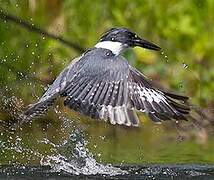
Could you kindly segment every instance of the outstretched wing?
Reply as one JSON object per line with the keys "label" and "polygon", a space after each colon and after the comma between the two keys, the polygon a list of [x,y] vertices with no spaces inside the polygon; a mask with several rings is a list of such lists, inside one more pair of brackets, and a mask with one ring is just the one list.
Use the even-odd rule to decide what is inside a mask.
{"label": "outstretched wing", "polygon": [[153,121],[160,122],[160,121],[173,119],[177,120],[186,119],[186,115],[189,114],[190,109],[187,103],[188,97],[178,95],[161,90],[156,87],[154,87],[150,81],[144,77],[145,76],[131,66],[130,65],[129,72],[129,80],[128,84],[129,88],[129,95],[131,99],[132,105],[138,110],[142,112],[145,112]]}
{"label": "outstretched wing", "polygon": [[[129,126],[138,126],[139,122],[135,111],[129,103],[128,88],[128,78],[129,66],[126,60],[121,57],[116,57],[112,54],[107,53],[106,57],[100,57],[97,52],[93,59],[89,59],[82,69],[69,85],[65,87],[61,94],[61,95],[66,97],[64,104],[70,108],[85,114],[93,118],[108,121],[112,124],[123,124]],[[102,54],[106,54],[103,51]]]}
{"label": "outstretched wing", "polygon": [[186,105],[187,97],[177,95],[165,92],[158,89],[153,86],[150,81],[147,80],[144,75],[129,65],[123,57],[119,56],[115,56],[107,50],[101,49],[95,49],[87,53],[82,57],[77,60],[77,63],[73,63],[63,71],[42,97],[39,102],[30,107],[25,113],[26,116],[31,117],[43,112],[54,100],[59,95],[65,97],[64,104],[70,108],[85,114],[93,118],[108,121],[112,124],[121,124],[129,126],[139,126],[139,121],[135,110],[144,112],[153,120],[157,122],[164,120],[175,119],[177,120],[184,119],[189,112],[189,107]]}
{"label": "outstretched wing", "polygon": [[[30,105],[29,105],[27,110],[21,115],[22,121],[25,121],[30,119],[36,116],[38,116],[45,113],[47,111],[48,107],[52,105],[57,97],[58,97],[60,93],[69,82],[72,81],[72,78],[75,77],[75,74],[77,71],[78,63],[82,56],[73,60],[71,64],[63,70],[53,83],[44,94],[37,103]],[[73,66],[76,65],[77,65],[77,66]]]}
{"label": "outstretched wing", "polygon": [[128,63],[121,57],[115,57],[112,53],[107,50],[101,49],[97,49],[96,52],[90,51],[69,66],[63,71],[37,103],[33,104],[29,108],[24,114],[25,120],[44,113],[59,95],[66,97],[64,104],[72,109],[83,113],[93,118],[108,120],[113,124],[121,124],[137,126],[139,121],[134,110],[130,105],[128,99],[128,78]]}
{"label": "outstretched wing", "polygon": [[102,65],[98,62],[87,64],[87,68],[83,68],[83,71],[79,73],[75,80],[71,83],[63,90],[62,95],[66,96],[64,104],[70,108],[97,119],[103,119],[106,121],[110,121],[111,124],[123,124],[129,126],[138,126],[139,121],[135,111],[136,110],[144,112],[154,121],[159,122],[164,120],[177,119],[175,120],[185,119],[190,110],[186,102],[188,98],[183,96],[173,94],[160,90],[152,85],[150,81],[142,74],[131,66],[121,57],[116,57],[113,61],[109,59],[106,60],[102,60]]}

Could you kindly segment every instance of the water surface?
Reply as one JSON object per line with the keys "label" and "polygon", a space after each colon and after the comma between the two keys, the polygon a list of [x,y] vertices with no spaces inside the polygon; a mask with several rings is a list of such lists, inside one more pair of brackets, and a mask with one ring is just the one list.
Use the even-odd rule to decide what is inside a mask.
{"label": "water surface", "polygon": [[[149,178],[153,179],[158,178],[177,178],[188,177],[209,178],[213,176],[214,169],[213,164],[214,155],[213,151],[214,147],[214,142],[212,136],[206,139],[201,138],[194,135],[190,136],[184,135],[174,122],[166,122],[161,125],[148,121],[145,117],[141,117],[143,125],[139,128],[130,128],[118,126],[114,126],[104,123],[95,121],[76,113],[68,114],[55,109],[55,113],[51,112],[47,115],[34,120],[34,121],[26,123],[21,126],[9,125],[5,123],[1,124],[0,143],[0,178],[9,177],[20,178],[29,177],[48,177],[53,179],[57,179],[61,177],[78,179],[85,178],[91,179],[108,177],[112,179],[129,178]],[[193,132],[198,129],[193,129],[192,134]]]}

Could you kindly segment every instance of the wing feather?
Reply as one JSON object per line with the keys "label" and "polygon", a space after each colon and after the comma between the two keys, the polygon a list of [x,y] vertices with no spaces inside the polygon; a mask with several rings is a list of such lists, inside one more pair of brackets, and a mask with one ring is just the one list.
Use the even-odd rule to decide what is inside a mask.
{"label": "wing feather", "polygon": [[165,120],[174,119],[178,120],[182,119],[186,119],[186,115],[188,115],[190,110],[188,105],[186,102],[189,97],[178,95],[161,90],[153,85],[142,73],[132,67],[120,56],[115,56],[104,49],[95,49],[88,51],[79,58],[78,58],[64,70],[49,88],[39,101],[39,102],[31,106],[25,113],[26,116],[31,117],[41,113],[49,107],[59,95],[65,97],[64,104],[72,109],[83,113],[93,118],[108,121],[112,124],[117,124],[129,126],[139,126],[139,121],[135,110],[146,113],[153,121],[159,122]]}
{"label": "wing feather", "polygon": [[182,119],[184,120],[186,119],[185,115],[189,114],[190,109],[186,102],[188,98],[188,97],[183,96],[170,93],[163,91],[156,87],[139,72],[135,69],[131,67],[130,66],[129,81],[129,85],[131,100],[132,100],[134,105],[137,110],[142,111],[144,108],[146,113],[153,121],[159,122],[163,120],[167,120],[174,119],[178,120]]}
{"label": "wing feather", "polygon": [[82,56],[80,56],[72,61],[71,64],[62,71],[53,83],[44,94],[37,103],[30,105],[27,109],[21,116],[22,120],[21,122],[27,121],[33,118],[34,117],[44,114],[48,109],[53,104],[55,100],[65,87],[68,83],[69,84],[68,74],[72,77],[76,76],[75,75],[75,65],[81,60]]}

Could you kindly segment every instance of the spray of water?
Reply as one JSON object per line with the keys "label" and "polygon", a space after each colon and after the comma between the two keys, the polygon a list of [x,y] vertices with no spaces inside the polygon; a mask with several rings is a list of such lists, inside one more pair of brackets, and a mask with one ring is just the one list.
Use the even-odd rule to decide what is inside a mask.
{"label": "spray of water", "polygon": [[[19,160],[15,157],[21,156],[29,158],[25,162],[25,166],[31,165],[31,163],[35,158],[40,159],[40,166],[47,166],[51,167],[51,172],[64,172],[76,175],[106,175],[111,176],[127,174],[128,172],[119,168],[113,166],[109,164],[105,165],[97,162],[93,155],[89,151],[87,147],[87,141],[85,140],[84,133],[80,128],[76,127],[71,119],[67,119],[56,107],[55,111],[58,119],[62,121],[62,127],[69,135],[67,138],[57,143],[52,142],[49,138],[43,137],[40,139],[33,139],[33,141],[37,141],[36,144],[38,146],[46,146],[51,149],[51,153],[46,153],[34,147],[26,146],[23,139],[16,131],[18,129],[5,133],[7,134],[1,133],[0,136],[0,146],[1,150],[0,153],[3,157],[7,151],[12,152],[12,156],[9,164],[15,165],[20,165]],[[14,117],[20,114],[20,112],[10,111]],[[7,99],[7,106],[13,101]],[[11,99],[15,99],[14,97]],[[27,140],[30,142],[31,140]]]}
{"label": "spray of water", "polygon": [[[77,135],[76,134],[72,134],[69,139],[64,145],[60,146],[55,150],[57,151],[55,154],[44,157],[40,160],[41,165],[46,165],[50,166],[53,172],[61,172],[61,171],[77,175],[82,175],[80,174],[89,175],[101,174],[104,175],[110,175],[112,176],[125,174],[128,172],[115,167],[114,168],[111,164],[105,165],[101,164],[96,161],[86,147],[86,143],[83,139],[83,141],[79,141],[79,134],[76,130],[78,137],[73,137]],[[56,145],[49,142],[46,139],[46,143],[47,142],[55,146]],[[73,144],[74,143],[75,144],[74,148],[70,149]]]}

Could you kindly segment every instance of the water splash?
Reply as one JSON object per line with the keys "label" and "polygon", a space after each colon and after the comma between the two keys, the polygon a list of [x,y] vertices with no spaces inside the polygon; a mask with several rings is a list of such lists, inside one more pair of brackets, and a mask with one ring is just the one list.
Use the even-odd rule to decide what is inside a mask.
{"label": "water splash", "polygon": [[[87,148],[87,141],[85,140],[84,133],[81,129],[76,127],[72,120],[65,117],[58,107],[54,109],[57,116],[58,120],[61,120],[62,124],[60,127],[62,129],[59,131],[65,131],[69,136],[63,140],[56,143],[49,139],[47,134],[45,134],[41,137],[35,137],[34,142],[34,146],[30,145],[32,140],[33,134],[30,132],[28,135],[22,134],[26,127],[21,128],[21,134],[17,129],[0,134],[0,156],[7,156],[7,152],[11,152],[10,161],[9,159],[8,164],[13,165],[18,165],[22,164],[27,166],[32,164],[32,161],[36,159],[40,160],[40,166],[46,166],[51,167],[51,172],[65,172],[70,174],[79,175],[104,175],[113,176],[127,174],[128,172],[119,168],[115,167],[110,164],[105,165],[97,162],[93,155]],[[7,99],[6,104],[11,106],[12,109],[12,105],[17,98],[13,97]],[[11,113],[14,117],[20,114],[20,109],[14,109]],[[45,151],[46,148],[49,148],[50,152]],[[44,149],[40,149],[39,146],[44,147]],[[21,160],[24,159],[24,161]]]}
{"label": "water splash", "polygon": [[40,164],[43,166],[50,166],[53,172],[62,172],[60,171],[66,172],[72,174],[79,175],[83,174],[84,175],[107,175],[112,176],[128,174],[128,172],[119,168],[113,166],[109,164],[105,165],[99,163],[95,160],[93,156],[86,147],[87,143],[84,139],[83,134],[80,130],[76,129],[70,136],[69,138],[60,145],[57,145],[51,142],[47,139],[43,139],[45,140],[42,142],[52,145],[55,149],[56,150],[55,154],[46,156],[41,159]]}

